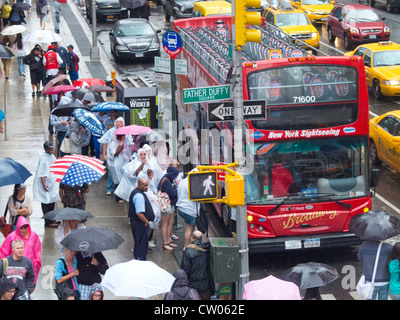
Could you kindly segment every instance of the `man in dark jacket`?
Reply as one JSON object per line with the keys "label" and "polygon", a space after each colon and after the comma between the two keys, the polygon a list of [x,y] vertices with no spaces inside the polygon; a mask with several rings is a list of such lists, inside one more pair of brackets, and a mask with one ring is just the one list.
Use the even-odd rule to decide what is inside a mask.
{"label": "man in dark jacket", "polygon": [[128,215],[131,227],[133,237],[134,241],[134,249],[133,253],[134,259],[146,261],[148,246],[149,222],[154,220],[154,213],[150,202],[147,197],[145,193],[148,189],[148,181],[143,178],[139,179],[137,188],[132,191],[129,198],[129,204]]}
{"label": "man in dark jacket", "polygon": [[81,295],[80,300],[89,300],[91,291],[92,285],[96,283],[100,283],[102,279],[101,278],[100,274],[104,275],[106,271],[109,267],[107,261],[101,252],[99,252],[92,254],[88,252],[77,252],[75,256],[77,260],[77,269],[79,270],[79,274],[77,278],[79,286],[79,290]]}
{"label": "man in dark jacket", "polygon": [[198,230],[193,232],[191,239],[192,243],[188,245],[185,251],[184,251],[180,267],[186,272],[188,279],[188,286],[191,288],[196,289],[203,301],[204,300],[210,300],[211,296],[214,292],[214,284],[211,271],[210,258],[210,251],[209,249],[210,245],[209,241],[202,241],[203,234]]}

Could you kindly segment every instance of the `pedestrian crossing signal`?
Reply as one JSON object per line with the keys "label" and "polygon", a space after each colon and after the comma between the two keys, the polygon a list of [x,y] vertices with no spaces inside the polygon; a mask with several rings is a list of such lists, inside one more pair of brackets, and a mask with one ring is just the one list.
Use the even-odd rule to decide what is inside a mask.
{"label": "pedestrian crossing signal", "polygon": [[211,171],[191,172],[188,173],[188,184],[189,200],[193,201],[210,200],[214,200],[218,198],[218,192],[217,171]]}

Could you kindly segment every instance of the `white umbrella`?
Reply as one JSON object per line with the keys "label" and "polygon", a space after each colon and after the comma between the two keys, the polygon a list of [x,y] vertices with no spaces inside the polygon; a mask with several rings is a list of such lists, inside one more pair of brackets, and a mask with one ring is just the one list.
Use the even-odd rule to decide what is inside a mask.
{"label": "white umbrella", "polygon": [[24,42],[41,43],[48,43],[60,41],[62,40],[61,36],[49,30],[37,30],[30,32],[23,40]]}
{"label": "white umbrella", "polygon": [[108,269],[105,274],[101,283],[102,286],[110,290],[115,296],[124,296],[146,298],[162,293],[170,291],[172,285],[175,279],[172,275],[165,270],[159,267],[151,261],[146,261],[132,260],[127,262],[117,264]]}
{"label": "white umbrella", "polygon": [[1,32],[2,35],[15,35],[23,32],[28,29],[27,28],[21,25],[12,25],[7,27],[3,30]]}

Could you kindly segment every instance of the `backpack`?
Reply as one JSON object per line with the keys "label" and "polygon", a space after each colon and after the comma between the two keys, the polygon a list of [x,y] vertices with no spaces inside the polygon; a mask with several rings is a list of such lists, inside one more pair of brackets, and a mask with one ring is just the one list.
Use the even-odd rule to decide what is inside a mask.
{"label": "backpack", "polygon": [[66,184],[63,190],[63,201],[62,201],[65,205],[69,207],[73,207],[82,204],[84,200],[83,191],[81,187],[77,186],[71,187],[67,185]]}
{"label": "backpack", "polygon": [[[76,298],[76,300],[79,300],[80,296],[80,295],[79,291],[74,289],[73,286],[72,282],[72,278],[71,278],[67,280],[62,283],[57,283],[57,282],[54,276],[54,289],[53,289],[59,300],[62,300],[62,293],[66,287],[72,289]],[[64,268],[63,269],[62,276],[64,276],[68,274],[68,267],[65,260],[61,258],[57,260],[61,260],[63,264]]]}

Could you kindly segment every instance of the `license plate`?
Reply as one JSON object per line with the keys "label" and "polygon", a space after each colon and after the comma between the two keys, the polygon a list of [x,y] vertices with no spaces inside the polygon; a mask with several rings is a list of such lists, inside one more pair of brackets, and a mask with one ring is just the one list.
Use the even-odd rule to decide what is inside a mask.
{"label": "license plate", "polygon": [[144,57],[144,54],[142,53],[137,53],[136,52],[135,57],[141,58],[139,57]]}
{"label": "license plate", "polygon": [[112,15],[108,16],[107,15],[107,19],[113,19],[115,17]]}
{"label": "license plate", "polygon": [[327,21],[327,17],[323,17],[322,16],[321,21]]}
{"label": "license plate", "polygon": [[286,241],[285,242],[285,249],[288,250],[297,249],[301,249],[301,240],[288,240]]}
{"label": "license plate", "polygon": [[320,240],[319,238],[317,239],[308,239],[304,240],[304,248],[311,248],[320,247]]}
{"label": "license plate", "polygon": [[376,39],[377,36],[375,35],[369,35],[369,39]]}

